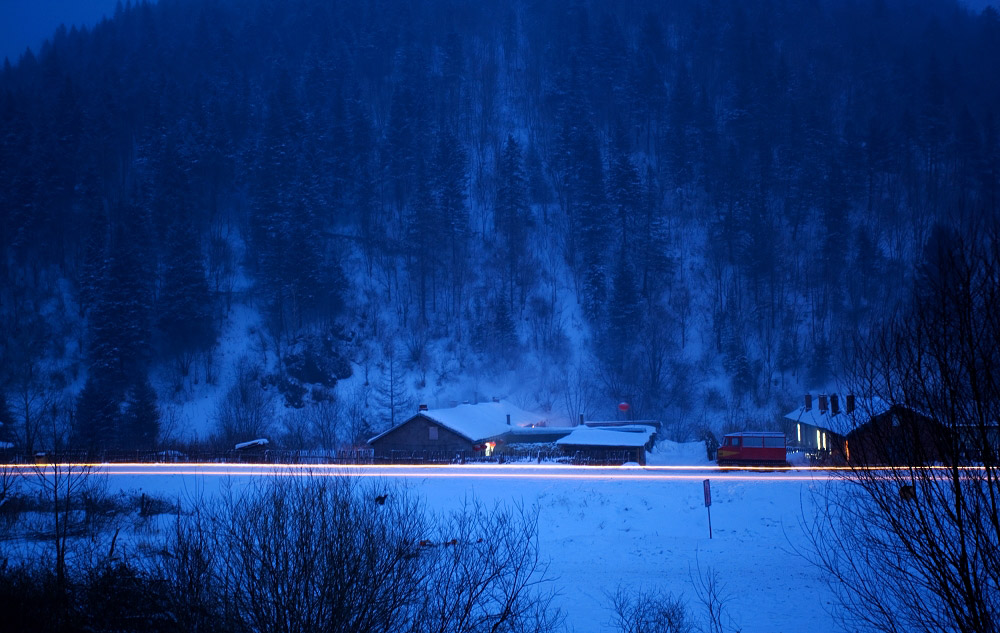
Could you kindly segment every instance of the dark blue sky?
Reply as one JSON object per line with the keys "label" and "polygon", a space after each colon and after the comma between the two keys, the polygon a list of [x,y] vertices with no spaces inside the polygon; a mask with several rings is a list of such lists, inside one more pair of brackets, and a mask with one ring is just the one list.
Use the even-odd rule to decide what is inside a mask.
{"label": "dark blue sky", "polygon": [[66,24],[67,28],[73,25],[84,25],[91,27],[104,17],[113,15],[117,0],[0,0],[0,60],[7,56],[14,64],[28,46],[37,53],[43,41],[52,35],[59,24]]}

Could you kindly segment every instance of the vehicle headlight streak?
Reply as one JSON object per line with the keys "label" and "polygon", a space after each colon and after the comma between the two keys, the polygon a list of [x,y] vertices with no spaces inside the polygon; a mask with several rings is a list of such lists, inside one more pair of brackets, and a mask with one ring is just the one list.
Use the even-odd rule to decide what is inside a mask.
{"label": "vehicle headlight streak", "polygon": [[[889,479],[894,471],[910,471],[911,467],[869,467],[865,468],[837,467],[764,467],[760,466],[722,467],[712,465],[627,467],[618,466],[530,465],[509,464],[451,465],[371,465],[306,464],[144,463],[72,463],[56,465],[61,469],[76,471],[90,469],[92,473],[110,476],[205,476],[228,477],[273,476],[279,477],[332,476],[401,478],[506,479],[529,479],[579,481],[700,481],[709,473],[715,478],[729,481],[774,482],[810,481],[841,476],[853,470],[884,472]],[[48,472],[52,465],[18,464],[12,466],[28,477]],[[928,466],[915,469],[934,471],[952,471],[948,466]],[[962,466],[959,471],[981,471],[984,467]]]}

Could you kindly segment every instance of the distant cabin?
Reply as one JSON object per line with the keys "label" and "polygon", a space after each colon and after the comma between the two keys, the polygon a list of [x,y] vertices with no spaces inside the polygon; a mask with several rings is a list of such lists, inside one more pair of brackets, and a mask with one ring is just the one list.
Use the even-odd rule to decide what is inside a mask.
{"label": "distant cabin", "polygon": [[599,424],[592,425],[588,424],[575,429],[565,437],[555,443],[564,453],[582,461],[592,461],[600,463],[633,462],[645,465],[647,451],[652,449],[659,423],[651,424]]}
{"label": "distant cabin", "polygon": [[492,457],[501,458],[509,454],[530,455],[534,449],[530,445],[537,445],[537,450],[552,455],[553,451],[578,463],[620,464],[626,462],[646,463],[646,451],[651,450],[660,427],[659,421],[590,421],[571,427],[568,420],[544,414],[525,411],[503,400],[478,404],[465,404],[447,408],[430,409],[423,406],[410,418],[369,440],[376,461],[403,463],[440,463]]}
{"label": "distant cabin", "polygon": [[464,404],[449,408],[429,409],[422,405],[415,415],[367,441],[374,451],[376,461],[451,461],[468,457],[490,457],[502,452],[504,444],[537,441],[551,441],[568,433],[572,429],[551,427],[552,416],[525,411],[504,400],[474,404]]}

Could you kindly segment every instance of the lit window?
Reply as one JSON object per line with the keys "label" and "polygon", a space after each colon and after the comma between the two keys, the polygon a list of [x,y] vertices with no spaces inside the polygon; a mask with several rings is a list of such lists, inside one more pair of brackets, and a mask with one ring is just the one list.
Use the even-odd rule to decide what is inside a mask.
{"label": "lit window", "polygon": [[489,457],[493,454],[496,446],[496,442],[486,442],[484,452],[485,456]]}
{"label": "lit window", "polygon": [[817,429],[816,433],[816,437],[817,449],[823,448],[822,447],[821,432]]}
{"label": "lit window", "polygon": [[800,444],[802,440],[802,436],[801,423],[797,424],[797,440]]}
{"label": "lit window", "polygon": [[429,435],[429,440],[438,440],[438,428],[434,426],[428,427]]}

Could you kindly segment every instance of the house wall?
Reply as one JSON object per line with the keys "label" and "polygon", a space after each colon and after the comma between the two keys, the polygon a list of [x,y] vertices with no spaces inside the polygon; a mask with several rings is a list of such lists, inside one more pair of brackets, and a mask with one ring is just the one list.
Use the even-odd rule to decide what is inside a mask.
{"label": "house wall", "polygon": [[[782,429],[785,434],[788,448],[801,448],[808,451],[814,451],[823,450],[822,441],[824,433],[826,436],[826,445],[825,450],[832,451],[843,450],[843,437],[836,434],[826,429],[803,422],[797,422],[783,417],[782,422]],[[817,438],[817,431],[821,434]],[[801,440],[798,439],[801,431]]]}
{"label": "house wall", "polygon": [[875,417],[869,422],[852,431],[847,437],[849,449],[849,461],[860,464],[908,465],[932,463],[941,460],[953,440],[946,428],[927,417],[900,407],[893,407],[890,411]]}
{"label": "house wall", "polygon": [[[473,450],[473,443],[462,436],[421,415],[417,415],[371,443],[376,455],[386,455],[394,451],[459,452]],[[437,429],[437,440],[430,439],[430,431],[432,427]]]}

